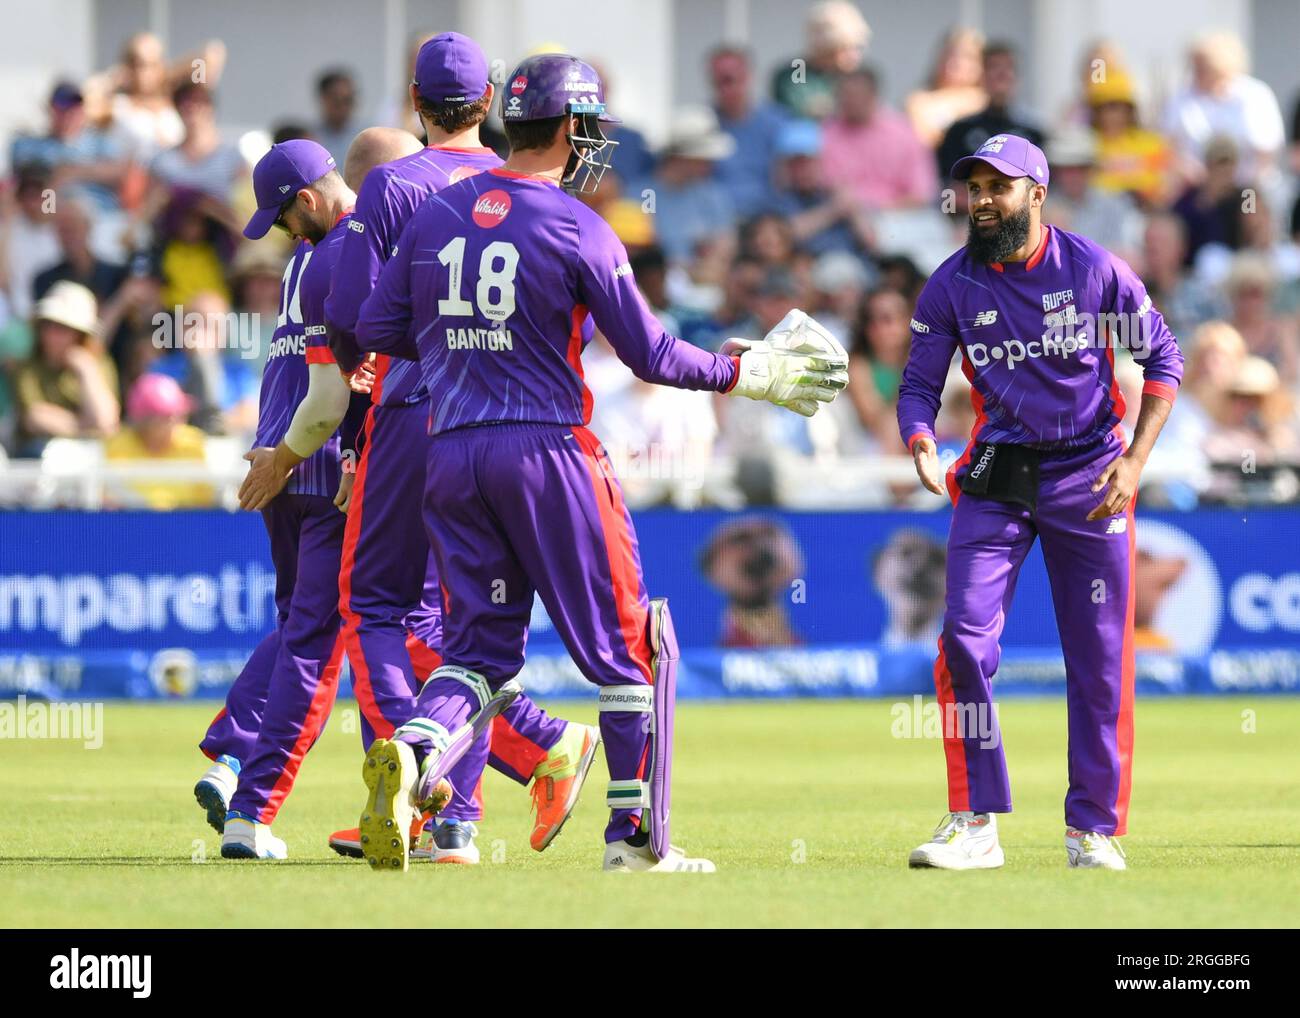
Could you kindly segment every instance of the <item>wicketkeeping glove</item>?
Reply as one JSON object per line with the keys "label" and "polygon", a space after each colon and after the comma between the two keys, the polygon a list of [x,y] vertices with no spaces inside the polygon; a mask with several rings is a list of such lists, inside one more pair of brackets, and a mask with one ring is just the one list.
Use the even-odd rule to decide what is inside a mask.
{"label": "wicketkeeping glove", "polygon": [[821,403],[830,403],[848,384],[848,354],[839,342],[821,325],[801,310],[795,308],[759,342],[735,338],[727,340],[720,351],[725,355],[740,355],[739,378],[728,394],[772,402],[807,417],[813,417]]}

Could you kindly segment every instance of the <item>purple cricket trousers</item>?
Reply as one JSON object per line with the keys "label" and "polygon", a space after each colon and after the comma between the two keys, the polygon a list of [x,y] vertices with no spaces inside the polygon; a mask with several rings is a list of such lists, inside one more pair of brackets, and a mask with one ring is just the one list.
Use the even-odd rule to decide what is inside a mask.
{"label": "purple cricket trousers", "polygon": [[[363,444],[347,520],[339,588],[344,644],[352,669],[354,691],[361,709],[363,746],[367,748],[376,737],[390,738],[397,727],[415,714],[416,695],[427,676],[442,663],[442,591],[422,516],[428,445],[428,401],[415,404],[374,405],[367,414]],[[450,776],[456,793],[440,817],[476,821],[482,817],[480,778],[484,763],[524,785],[564,732],[566,721],[551,717],[523,694],[493,722],[490,740],[472,749]]]}
{"label": "purple cricket trousers", "polygon": [[337,582],[345,519],[328,497],[313,495],[280,494],[263,512],[276,574],[277,626],[258,646],[229,691],[224,709],[216,716],[199,748],[212,759],[228,754],[242,762],[238,786],[229,808],[270,825],[292,787],[304,758],[323,729],[335,699],[343,651],[337,607]]}
{"label": "purple cricket trousers", "polygon": [[[634,529],[607,455],[590,430],[549,424],[503,423],[451,431],[430,440],[424,517],[443,583],[443,656],[446,662],[481,674],[493,691],[521,671],[534,595],[538,594],[573,660],[586,678],[599,686],[652,683],[649,610]],[[611,781],[645,780],[648,737],[643,713],[602,711],[600,720]],[[450,732],[465,722],[479,706],[471,690],[452,678],[426,682],[418,701],[418,715],[439,722]],[[640,809],[615,809],[605,833],[608,842],[634,835],[640,821]]]}
{"label": "purple cricket trousers", "polygon": [[1125,834],[1131,782],[1134,688],[1134,506],[1132,500],[1125,513],[1089,522],[1085,519],[1105,495],[1091,490],[1103,468],[1123,452],[1123,441],[1112,432],[1100,445],[1042,455],[1037,510],[960,492],[957,481],[969,461],[970,450],[949,469],[947,481],[955,505],[948,543],[946,609],[934,675],[943,720],[950,811],[1011,812],[1012,799],[1002,740],[993,711],[992,681],[1000,660],[999,641],[1022,564],[1036,538],[1041,540],[1066,667],[1069,744],[1065,820],[1070,827],[1112,835]]}

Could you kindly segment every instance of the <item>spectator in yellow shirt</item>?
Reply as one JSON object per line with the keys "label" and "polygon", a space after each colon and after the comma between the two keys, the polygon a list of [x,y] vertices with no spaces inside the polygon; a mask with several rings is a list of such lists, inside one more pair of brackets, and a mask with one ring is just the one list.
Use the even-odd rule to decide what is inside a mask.
{"label": "spectator in yellow shirt", "polygon": [[1162,135],[1139,127],[1133,82],[1126,74],[1112,69],[1103,80],[1090,84],[1088,94],[1092,125],[1097,135],[1096,168],[1093,184],[1101,190],[1112,193],[1123,192],[1130,194],[1145,208],[1161,206],[1169,195],[1169,180],[1172,164],[1171,150]]}
{"label": "spectator in yellow shirt", "polygon": [[[132,386],[127,398],[128,425],[106,443],[106,458],[110,461],[186,461],[201,465],[205,461],[204,432],[184,422],[190,408],[190,399],[175,380],[165,375],[146,372]],[[202,507],[214,504],[215,492],[211,486],[202,482],[158,480],[143,480],[130,483],[126,489],[127,501],[159,510]]]}

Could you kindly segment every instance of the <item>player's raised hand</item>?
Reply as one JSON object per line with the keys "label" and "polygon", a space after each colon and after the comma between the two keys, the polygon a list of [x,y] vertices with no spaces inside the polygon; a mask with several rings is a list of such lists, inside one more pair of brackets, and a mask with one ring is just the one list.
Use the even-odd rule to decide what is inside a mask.
{"label": "player's raised hand", "polygon": [[848,385],[848,355],[840,343],[821,325],[801,310],[795,308],[759,342],[733,338],[724,343],[721,353],[740,356],[740,375],[729,394],[771,402],[807,417],[813,416],[821,403],[829,403]]}
{"label": "player's raised hand", "polygon": [[1126,454],[1114,458],[1103,470],[1091,490],[1095,493],[1110,485],[1100,504],[1087,515],[1086,520],[1092,521],[1120,514],[1125,512],[1137,489],[1142,465]]}
{"label": "player's raised hand", "polygon": [[948,495],[942,483],[942,472],[934,439],[924,436],[917,439],[912,445],[912,452],[917,475],[924,487],[931,492],[943,496]]}
{"label": "player's raised hand", "polygon": [[252,511],[261,511],[283,490],[293,469],[284,470],[277,462],[276,449],[269,447],[256,447],[242,457],[252,464],[239,490],[240,509]]}

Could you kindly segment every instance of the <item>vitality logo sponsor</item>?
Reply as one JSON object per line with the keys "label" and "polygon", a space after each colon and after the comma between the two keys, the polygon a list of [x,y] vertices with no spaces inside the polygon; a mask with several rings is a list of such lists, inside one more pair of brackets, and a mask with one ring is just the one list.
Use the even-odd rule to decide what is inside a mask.
{"label": "vitality logo sponsor", "polygon": [[477,225],[483,228],[493,228],[501,224],[509,213],[511,208],[511,200],[509,194],[498,188],[485,193],[478,198],[472,209],[472,218]]}

